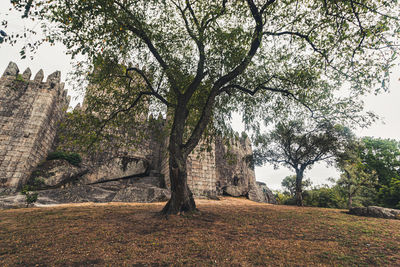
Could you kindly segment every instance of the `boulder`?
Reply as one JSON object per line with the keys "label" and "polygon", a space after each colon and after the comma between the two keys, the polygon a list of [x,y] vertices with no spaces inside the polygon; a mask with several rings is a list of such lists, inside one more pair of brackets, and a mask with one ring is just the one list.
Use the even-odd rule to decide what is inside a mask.
{"label": "boulder", "polygon": [[91,185],[93,185],[98,186],[102,188],[117,191],[124,188],[128,186],[137,186],[135,185],[142,186],[140,185],[148,186],[161,187],[162,189],[162,182],[160,177],[147,176],[145,177],[141,177],[123,178],[110,181],[100,182]]}
{"label": "boulder", "polygon": [[248,189],[241,186],[228,185],[228,186],[223,187],[223,194],[235,197],[243,196],[247,195],[248,191]]}
{"label": "boulder", "polygon": [[141,202],[145,203],[156,202],[163,202],[169,200],[170,196],[169,190],[152,186],[148,186],[143,184],[139,184],[134,186],[129,186],[123,189],[119,190],[115,196],[112,201],[115,202]]}
{"label": "boulder", "polygon": [[149,162],[145,159],[139,158],[121,157],[123,158],[114,158],[103,165],[97,166],[92,167],[92,170],[80,179],[81,183],[86,184],[90,184],[115,180],[121,178],[125,178],[133,176],[145,176],[148,171]]}
{"label": "boulder", "polygon": [[49,160],[39,165],[32,173],[28,181],[28,185],[34,186],[39,189],[54,188],[60,187],[66,184],[76,182],[80,177],[88,172],[87,168],[78,167],[69,163],[69,162],[63,159],[57,159],[55,160]]}
{"label": "boulder", "polygon": [[400,210],[386,208],[375,206],[371,206],[367,207],[355,207],[350,209],[348,213],[360,216],[374,217],[378,218],[393,219],[400,219]]}
{"label": "boulder", "polygon": [[266,201],[266,203],[277,204],[277,202],[273,193],[266,185],[265,183],[261,182],[256,182],[257,185],[262,191]]}
{"label": "boulder", "polygon": [[251,186],[247,196],[249,200],[256,201],[254,202],[268,203],[275,204],[277,203],[275,198],[272,192],[265,184],[265,183],[260,182],[256,182],[256,184]]}

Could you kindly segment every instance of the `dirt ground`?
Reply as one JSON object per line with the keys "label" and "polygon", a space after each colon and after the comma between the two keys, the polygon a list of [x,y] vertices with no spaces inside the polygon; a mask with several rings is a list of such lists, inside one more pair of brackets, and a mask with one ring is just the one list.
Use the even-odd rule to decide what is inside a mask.
{"label": "dirt ground", "polygon": [[330,265],[339,266],[359,265],[382,266],[400,266],[400,220],[389,220],[359,217],[346,214],[343,210],[312,208],[303,208],[256,203],[245,199],[225,198],[219,201],[209,200],[195,200],[199,209],[199,214],[180,216],[161,217],[159,213],[165,203],[142,204],[140,203],[70,204],[47,207],[10,210],[0,210],[0,266],[173,266],[187,265],[192,266],[320,266]]}

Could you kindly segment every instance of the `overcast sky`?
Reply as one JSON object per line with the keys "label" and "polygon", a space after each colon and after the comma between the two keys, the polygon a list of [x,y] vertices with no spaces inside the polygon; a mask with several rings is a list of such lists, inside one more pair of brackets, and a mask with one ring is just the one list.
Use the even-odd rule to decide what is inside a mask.
{"label": "overcast sky", "polygon": [[[365,108],[374,112],[378,115],[382,117],[384,122],[378,122],[367,129],[360,129],[355,132],[359,136],[370,136],[400,140],[400,69],[398,66],[392,70],[391,79],[390,92],[381,94],[377,96],[371,95],[365,99]],[[67,74],[72,71],[71,61],[70,57],[66,55],[66,50],[62,45],[50,46],[48,44],[42,45],[34,56],[33,60],[28,58],[21,60],[19,53],[22,46],[26,41],[22,40],[14,47],[7,44],[0,44],[0,72],[2,74],[10,61],[17,63],[21,73],[28,67],[32,70],[33,76],[42,68],[46,76],[57,70],[62,71],[62,80],[66,82]],[[264,181],[271,189],[280,189],[280,183],[285,176],[294,174],[293,171],[282,167],[276,171],[270,165],[266,166],[256,168],[256,177],[258,181]],[[12,14],[9,16],[4,15],[8,13],[9,5],[9,1],[1,0],[2,4],[0,8],[0,21],[7,18],[9,25],[6,32],[23,33],[24,26],[34,27],[36,22],[19,19],[19,15]],[[311,178],[314,185],[327,183],[326,179],[330,177],[337,178],[339,174],[334,168],[328,168],[323,164],[315,164],[313,168],[305,173],[305,176]],[[236,118],[233,126],[235,130],[239,132],[244,130],[239,118]],[[68,94],[74,96],[70,105],[75,106],[78,101],[74,98],[75,94],[70,90]],[[67,83],[65,89],[71,88]],[[39,25],[36,29],[39,30]]]}

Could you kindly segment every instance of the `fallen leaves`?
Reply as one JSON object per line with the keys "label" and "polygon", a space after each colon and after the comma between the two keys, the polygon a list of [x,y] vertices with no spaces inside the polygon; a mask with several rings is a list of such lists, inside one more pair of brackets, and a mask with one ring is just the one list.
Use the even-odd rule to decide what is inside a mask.
{"label": "fallen leaves", "polygon": [[255,203],[244,199],[225,198],[220,201],[197,200],[200,215],[188,216],[171,216],[167,219],[157,215],[165,204],[99,204],[65,205],[59,207],[10,210],[0,210],[0,265],[50,265],[54,266],[75,265],[209,265],[232,266],[277,265],[317,266],[322,265],[398,265],[400,261],[400,221],[358,217],[345,214],[341,210],[310,208],[302,208]]}

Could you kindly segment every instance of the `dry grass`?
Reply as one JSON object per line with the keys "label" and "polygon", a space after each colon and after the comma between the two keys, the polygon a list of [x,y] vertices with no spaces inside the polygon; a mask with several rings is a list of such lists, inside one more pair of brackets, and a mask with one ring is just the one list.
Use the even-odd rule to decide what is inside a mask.
{"label": "dry grass", "polygon": [[89,266],[93,265],[132,266],[206,265],[229,266],[293,265],[300,266],[345,265],[400,266],[400,221],[358,217],[346,214],[339,210],[282,206],[259,204],[242,199],[225,198],[221,201],[197,200],[201,214],[189,216],[171,216],[167,219],[158,215],[164,203],[148,204],[102,204],[64,205],[56,207],[9,210],[0,210],[0,266],[24,265],[29,266]]}

